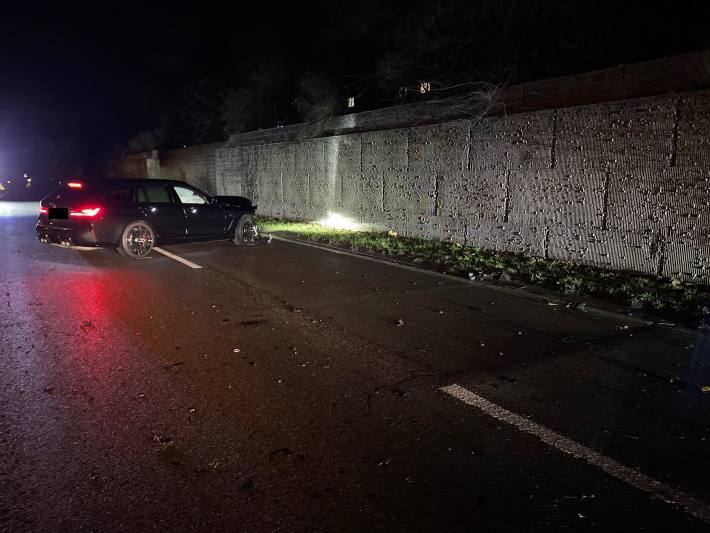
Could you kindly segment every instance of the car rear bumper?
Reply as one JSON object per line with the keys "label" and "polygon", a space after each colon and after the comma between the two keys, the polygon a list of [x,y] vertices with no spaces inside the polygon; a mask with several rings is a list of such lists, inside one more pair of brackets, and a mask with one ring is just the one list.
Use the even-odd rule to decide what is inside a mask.
{"label": "car rear bumper", "polygon": [[47,225],[40,222],[36,227],[36,233],[39,240],[44,243],[51,244],[58,244],[66,246],[97,247],[100,245],[98,241],[93,227],[71,228],[56,227]]}

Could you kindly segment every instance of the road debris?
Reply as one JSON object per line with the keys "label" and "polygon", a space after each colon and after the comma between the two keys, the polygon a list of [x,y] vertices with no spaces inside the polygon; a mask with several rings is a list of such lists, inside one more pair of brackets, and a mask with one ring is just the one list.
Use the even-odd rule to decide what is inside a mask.
{"label": "road debris", "polygon": [[401,319],[397,319],[395,323],[397,327],[398,326],[401,326],[405,324],[404,320],[400,318]]}
{"label": "road debris", "polygon": [[240,490],[245,491],[250,491],[254,489],[255,488],[255,484],[252,478],[248,478],[245,482],[241,483],[240,488]]}
{"label": "road debris", "polygon": [[239,353],[240,351],[240,349],[238,348],[234,348],[233,351],[235,353]]}
{"label": "road debris", "polygon": [[603,431],[608,434],[624,438],[635,440],[640,440],[640,437],[633,435],[626,434],[622,433],[619,433],[612,431],[604,429]]}
{"label": "road debris", "polygon": [[268,458],[269,462],[273,462],[274,459],[279,456],[290,456],[294,455],[294,451],[289,448],[283,447],[268,453]]}

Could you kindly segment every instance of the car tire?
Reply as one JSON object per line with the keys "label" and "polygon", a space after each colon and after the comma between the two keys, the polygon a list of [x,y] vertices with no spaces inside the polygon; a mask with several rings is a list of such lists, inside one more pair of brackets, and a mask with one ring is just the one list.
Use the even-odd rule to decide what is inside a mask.
{"label": "car tire", "polygon": [[232,241],[237,245],[242,246],[250,245],[254,244],[258,235],[258,230],[251,216],[246,214],[245,214],[237,221]]}
{"label": "car tire", "polygon": [[124,229],[121,235],[120,244],[117,250],[120,254],[133,259],[139,259],[147,257],[150,253],[155,243],[155,234],[150,225],[143,221],[138,220],[128,224]]}

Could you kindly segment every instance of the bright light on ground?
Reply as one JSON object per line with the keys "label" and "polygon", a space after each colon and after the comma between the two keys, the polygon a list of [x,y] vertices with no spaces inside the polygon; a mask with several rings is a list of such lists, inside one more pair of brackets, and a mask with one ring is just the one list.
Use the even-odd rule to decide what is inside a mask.
{"label": "bright light on ground", "polygon": [[361,229],[361,225],[350,218],[344,216],[337,213],[329,212],[328,213],[327,217],[317,221],[318,224],[335,229],[355,231]]}
{"label": "bright light on ground", "polygon": [[31,216],[35,216],[38,214],[39,202],[20,202],[0,201],[0,217],[12,217]]}

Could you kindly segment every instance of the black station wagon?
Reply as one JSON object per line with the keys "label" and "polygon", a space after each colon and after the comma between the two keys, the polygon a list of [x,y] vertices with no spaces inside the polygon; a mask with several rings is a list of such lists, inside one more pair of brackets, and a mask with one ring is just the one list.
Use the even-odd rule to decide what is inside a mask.
{"label": "black station wagon", "polygon": [[124,179],[113,179],[93,182],[76,180],[63,182],[59,188],[41,200],[36,231],[39,241],[73,247],[111,247],[131,258],[146,257],[157,243],[187,240],[231,239],[236,245],[254,244],[258,238],[258,231],[252,217],[256,209],[248,198],[237,196],[211,196],[186,183],[172,180]]}

